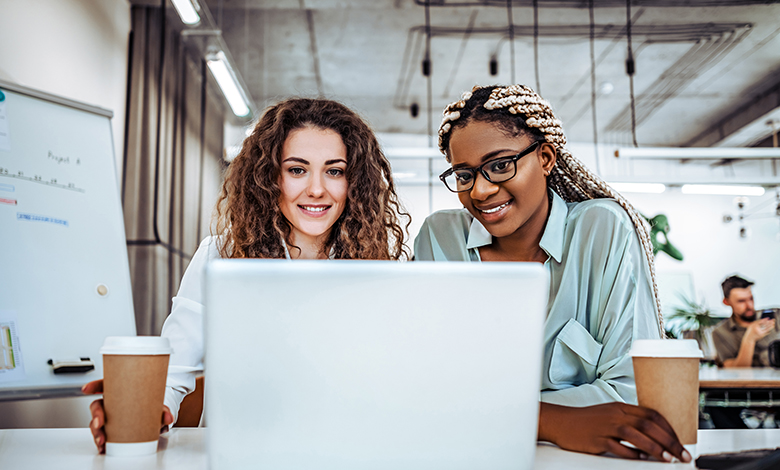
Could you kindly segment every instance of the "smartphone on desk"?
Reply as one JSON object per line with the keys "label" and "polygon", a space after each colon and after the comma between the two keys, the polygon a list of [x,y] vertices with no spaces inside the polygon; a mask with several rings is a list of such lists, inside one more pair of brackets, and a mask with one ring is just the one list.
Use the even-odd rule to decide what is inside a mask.
{"label": "smartphone on desk", "polygon": [[711,470],[765,470],[776,469],[780,467],[780,448],[768,449],[749,450],[738,452],[703,455],[696,459],[696,468],[702,470],[706,469]]}

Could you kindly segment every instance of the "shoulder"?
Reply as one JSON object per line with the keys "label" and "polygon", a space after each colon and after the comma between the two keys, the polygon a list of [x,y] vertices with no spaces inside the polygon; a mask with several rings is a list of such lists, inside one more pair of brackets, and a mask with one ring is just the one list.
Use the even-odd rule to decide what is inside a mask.
{"label": "shoulder", "polygon": [[466,258],[468,251],[466,247],[470,228],[473,217],[464,209],[454,209],[437,211],[426,218],[421,227],[415,239],[414,246],[415,260],[453,260]]}
{"label": "shoulder", "polygon": [[204,238],[201,242],[192,258],[191,264],[203,264],[210,260],[220,258],[219,250],[222,243],[222,238],[218,236],[213,236],[211,235]]}
{"label": "shoulder", "polygon": [[472,223],[473,218],[466,209],[448,209],[435,212],[427,217],[423,223],[423,226],[429,227],[431,229],[445,229],[464,225],[468,227]]}
{"label": "shoulder", "polygon": [[625,209],[616,201],[612,199],[600,198],[579,202],[567,203],[568,208],[567,225],[570,229],[585,229],[596,228],[601,231],[605,230],[609,230],[613,232],[632,233],[636,232],[634,225]]}
{"label": "shoulder", "polygon": [[728,335],[732,334],[732,329],[730,323],[729,318],[725,318],[714,327],[712,333],[714,335]]}
{"label": "shoulder", "polygon": [[593,218],[631,223],[630,218],[627,212],[615,199],[599,198],[578,202],[567,203],[569,219],[578,219],[582,218],[589,219]]}

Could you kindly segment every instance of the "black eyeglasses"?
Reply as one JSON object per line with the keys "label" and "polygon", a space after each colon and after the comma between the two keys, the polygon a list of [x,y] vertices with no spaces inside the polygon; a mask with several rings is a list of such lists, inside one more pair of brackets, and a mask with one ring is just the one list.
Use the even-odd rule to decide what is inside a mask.
{"label": "black eyeglasses", "polygon": [[516,175],[517,167],[517,161],[521,158],[531,153],[538,148],[541,143],[540,141],[536,141],[516,155],[490,160],[475,168],[461,168],[455,169],[451,168],[442,173],[439,177],[449,190],[456,193],[468,191],[472,189],[478,172],[482,174],[487,181],[494,183],[501,183],[510,180]]}

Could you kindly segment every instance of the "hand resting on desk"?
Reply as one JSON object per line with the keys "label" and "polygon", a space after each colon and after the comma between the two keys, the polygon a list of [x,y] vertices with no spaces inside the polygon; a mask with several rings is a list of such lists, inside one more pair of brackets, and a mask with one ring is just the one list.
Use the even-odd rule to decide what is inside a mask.
{"label": "hand resting on desk", "polygon": [[[104,453],[106,440],[104,427],[105,423],[105,414],[103,404],[103,399],[99,399],[92,402],[90,406],[90,410],[92,418],[89,426],[94,438],[95,443],[100,453]],[[99,394],[103,393],[103,380],[97,380],[85,384],[82,388],[83,394]],[[173,422],[173,416],[168,407],[163,404],[161,419],[161,432],[164,432]]]}
{"label": "hand resting on desk", "polygon": [[[683,462],[691,462],[691,456],[683,447],[671,426],[657,411],[623,403],[610,403],[579,408],[540,403],[538,440],[551,442],[566,450],[594,454],[611,453],[619,457],[635,459],[645,459],[651,456],[661,461],[670,462],[674,456]],[[629,442],[637,448],[628,447],[620,442]]]}

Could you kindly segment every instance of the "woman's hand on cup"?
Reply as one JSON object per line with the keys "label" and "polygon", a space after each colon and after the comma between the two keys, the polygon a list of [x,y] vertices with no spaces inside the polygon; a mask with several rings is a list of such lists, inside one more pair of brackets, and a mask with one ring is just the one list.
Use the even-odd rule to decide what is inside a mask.
{"label": "woman's hand on cup", "polygon": [[[99,453],[105,453],[106,436],[105,431],[105,413],[103,405],[103,399],[99,399],[92,402],[90,405],[91,420],[89,426]],[[96,380],[86,384],[81,388],[84,394],[103,394],[103,380]],[[170,410],[167,406],[163,405],[161,420],[161,433],[167,431],[170,425],[173,424],[173,416]]]}
{"label": "woman's hand on cup", "polygon": [[552,442],[563,449],[593,454],[611,453],[620,457],[632,459],[646,459],[650,456],[661,461],[671,462],[675,458],[687,463],[691,461],[691,456],[683,447],[669,423],[656,411],[628,404],[618,402],[579,408],[540,403],[539,440]]}

